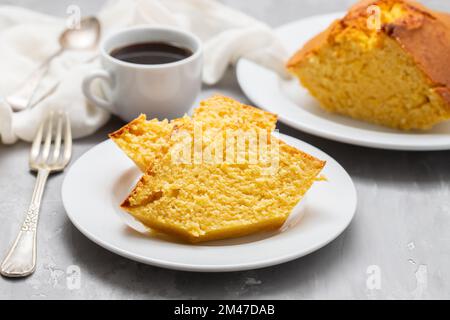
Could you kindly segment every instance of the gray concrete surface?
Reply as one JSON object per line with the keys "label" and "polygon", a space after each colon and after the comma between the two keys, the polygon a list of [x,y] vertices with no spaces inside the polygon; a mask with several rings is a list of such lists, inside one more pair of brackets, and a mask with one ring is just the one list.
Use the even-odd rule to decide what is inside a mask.
{"label": "gray concrete surface", "polygon": [[[293,299],[340,298],[347,299],[408,298],[437,299],[450,298],[450,152],[401,152],[370,149],[341,144],[308,135],[280,124],[280,131],[304,140],[329,153],[348,170],[355,182],[359,199],[356,218],[347,230],[336,240],[321,250],[295,261],[269,268],[245,272],[206,274],[171,271],[145,265],[125,259],[107,251],[88,240],[71,224],[65,214],[60,195],[63,174],[52,176],[48,183],[43,203],[39,234],[39,263],[35,274],[25,280],[0,278],[0,299],[70,299],[219,298]],[[28,171],[27,162],[29,146],[23,142],[10,146],[0,146],[0,256],[4,255],[15,235],[28,203],[35,179]],[[226,0],[225,2],[275,26],[307,16],[346,9],[353,0]],[[68,4],[78,4],[84,13],[95,13],[104,1],[72,0],[54,1],[32,0],[8,1],[0,0],[0,4],[15,4],[63,17]],[[107,126],[91,137],[76,141],[74,148],[74,160],[90,148],[106,138],[106,134],[123,124],[114,117]],[[203,89],[203,97],[212,92],[223,92],[244,101],[248,101],[238,87],[233,72],[229,72],[226,78],[217,86]],[[71,277],[67,272],[73,264],[81,269],[80,289],[71,290]],[[450,12],[450,0],[422,1],[430,6]],[[381,281],[378,288],[372,272],[379,273]]]}

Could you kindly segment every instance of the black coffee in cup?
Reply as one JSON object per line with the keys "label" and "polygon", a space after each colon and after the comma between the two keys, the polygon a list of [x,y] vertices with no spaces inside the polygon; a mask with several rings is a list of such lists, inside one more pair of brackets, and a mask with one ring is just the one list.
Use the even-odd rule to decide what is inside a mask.
{"label": "black coffee in cup", "polygon": [[126,62],[137,64],[155,65],[156,64],[165,64],[179,61],[187,58],[193,54],[193,52],[186,48],[180,47],[170,43],[160,42],[146,42],[142,43],[138,43],[125,46],[114,49],[110,52],[111,56],[119,60]]}
{"label": "black coffee in cup", "polygon": [[[156,27],[140,26],[124,29],[110,34],[102,41],[99,49],[101,64],[101,68],[91,70],[85,77],[82,85],[83,93],[89,101],[129,122],[142,113],[152,118],[168,119],[179,118],[188,112],[200,92],[202,81],[203,52],[201,40],[193,34],[189,32],[169,27]],[[99,81],[106,96],[98,95],[98,90],[94,90],[93,81]]]}

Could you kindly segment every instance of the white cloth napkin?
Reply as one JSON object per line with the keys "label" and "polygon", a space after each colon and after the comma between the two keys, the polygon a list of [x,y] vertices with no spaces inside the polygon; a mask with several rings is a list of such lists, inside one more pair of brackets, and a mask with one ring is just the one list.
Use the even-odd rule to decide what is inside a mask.
{"label": "white cloth napkin", "polygon": [[[0,6],[0,135],[2,143],[13,143],[19,139],[31,141],[40,122],[49,111],[64,108],[70,114],[74,138],[86,136],[93,133],[109,119],[109,113],[86,102],[81,89],[82,78],[92,69],[98,67],[99,61],[91,58],[96,57],[96,52],[68,51],[52,61],[51,67],[40,88],[44,92],[58,83],[56,89],[52,94],[32,108],[21,112],[13,112],[3,97],[12,92],[31,71],[59,48],[58,37],[66,26],[66,20],[49,16],[13,6]],[[204,61],[203,82],[209,85],[219,81],[228,66],[234,63],[241,57],[245,57],[265,66],[286,77],[283,65],[288,53],[268,26],[240,12],[229,8],[214,0],[117,0],[107,3],[98,15],[102,25],[102,36],[131,25],[163,25],[177,27],[191,31],[199,36],[204,43]]]}

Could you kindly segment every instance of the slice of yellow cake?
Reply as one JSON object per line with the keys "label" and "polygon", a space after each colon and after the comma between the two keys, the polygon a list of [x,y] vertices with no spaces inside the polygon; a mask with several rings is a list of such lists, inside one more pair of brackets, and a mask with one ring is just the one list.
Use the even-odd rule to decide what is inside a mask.
{"label": "slice of yellow cake", "polygon": [[[179,237],[190,242],[197,242],[241,236],[264,230],[278,229],[285,221],[295,206],[314,182],[325,163],[284,143],[268,134],[266,129],[259,128],[244,132],[239,125],[229,124],[214,133],[214,139],[206,138],[207,143],[200,143],[194,133],[198,128],[198,123],[192,121],[176,127],[172,133],[168,149],[164,156],[151,167],[138,183],[130,195],[122,204],[122,208],[150,228]],[[203,136],[208,135],[208,131],[203,127]],[[179,157],[187,149],[187,156]],[[201,157],[197,156],[198,150],[202,150]],[[207,158],[206,154],[213,154],[212,158]],[[216,154],[220,159],[214,158]]]}
{"label": "slice of yellow cake", "polygon": [[287,67],[290,72],[299,78],[302,83],[326,110],[377,124],[404,130],[417,129],[428,129],[440,122],[450,119],[450,15],[433,11],[413,1],[405,0],[365,0],[354,6],[345,17],[333,23],[328,29],[311,40],[287,62]]}
{"label": "slice of yellow cake", "polygon": [[[147,120],[145,115],[140,115],[139,117],[108,136],[137,164],[141,171],[145,172],[147,168],[158,156],[168,140],[175,124],[180,124],[191,120],[188,116],[168,122],[167,120],[159,121],[157,119]],[[276,128],[277,115],[249,106],[242,104],[237,101],[227,97],[216,95],[200,103],[200,105],[194,112],[193,118],[206,124],[206,129],[214,128],[219,129],[225,125],[231,123],[240,124],[242,128],[254,126],[272,131]]]}

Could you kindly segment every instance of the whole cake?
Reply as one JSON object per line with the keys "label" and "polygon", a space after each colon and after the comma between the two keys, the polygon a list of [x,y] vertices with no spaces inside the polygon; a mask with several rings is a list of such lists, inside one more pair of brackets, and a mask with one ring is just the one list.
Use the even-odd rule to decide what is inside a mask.
{"label": "whole cake", "polygon": [[440,122],[450,119],[450,15],[430,10],[411,0],[365,0],[354,6],[345,17],[334,22],[328,29],[311,40],[288,61],[287,66],[288,70],[300,79],[302,83],[326,110],[369,122],[403,130],[421,129],[425,130]]}

